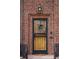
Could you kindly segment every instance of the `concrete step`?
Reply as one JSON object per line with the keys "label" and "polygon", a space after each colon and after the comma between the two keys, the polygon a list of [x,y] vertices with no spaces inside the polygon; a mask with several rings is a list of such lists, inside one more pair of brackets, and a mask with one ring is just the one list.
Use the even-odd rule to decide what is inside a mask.
{"label": "concrete step", "polygon": [[20,57],[20,59],[25,59],[27,58]]}
{"label": "concrete step", "polygon": [[28,55],[28,59],[54,59],[54,56],[52,55]]}

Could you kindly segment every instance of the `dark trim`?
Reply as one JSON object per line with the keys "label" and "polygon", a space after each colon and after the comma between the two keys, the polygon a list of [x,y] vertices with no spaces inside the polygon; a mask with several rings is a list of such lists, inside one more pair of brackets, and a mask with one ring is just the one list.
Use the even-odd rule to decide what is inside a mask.
{"label": "dark trim", "polygon": [[33,48],[32,52],[34,49],[34,19],[32,19],[32,50]]}
{"label": "dark trim", "polygon": [[46,48],[48,51],[48,19],[46,17]]}
{"label": "dark trim", "polygon": [[33,50],[33,53],[31,54],[48,54],[47,50]]}
{"label": "dark trim", "polygon": [[[32,49],[32,54],[48,54],[48,19],[46,18],[33,18],[32,21],[32,40],[33,38],[32,43],[32,47],[33,51]],[[46,50],[34,50],[34,20],[36,20],[37,19],[41,20],[46,19],[43,21],[46,21]],[[42,33],[37,33],[40,34]]]}

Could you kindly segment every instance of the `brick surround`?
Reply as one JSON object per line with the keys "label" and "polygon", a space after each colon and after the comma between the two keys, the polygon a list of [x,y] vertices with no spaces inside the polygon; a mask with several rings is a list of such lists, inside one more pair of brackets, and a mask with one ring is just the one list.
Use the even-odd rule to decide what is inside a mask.
{"label": "brick surround", "polygon": [[[57,0],[21,0],[21,10],[20,8],[21,12],[21,17],[20,15],[21,19],[20,17],[21,21],[20,19],[21,23],[20,21],[21,26],[20,24],[21,28],[20,26],[21,30],[20,28],[21,32],[20,30],[21,34],[20,38],[21,37],[20,41],[22,41],[20,42],[28,45],[28,53],[31,54],[32,54],[32,18],[39,18],[37,17],[42,18],[48,18],[48,54],[51,55],[54,53],[54,47],[53,49],[54,43],[59,43],[59,3],[58,5],[59,1]],[[41,4],[43,9],[43,14],[37,14],[37,8],[39,4]],[[52,35],[51,33],[52,31]]]}

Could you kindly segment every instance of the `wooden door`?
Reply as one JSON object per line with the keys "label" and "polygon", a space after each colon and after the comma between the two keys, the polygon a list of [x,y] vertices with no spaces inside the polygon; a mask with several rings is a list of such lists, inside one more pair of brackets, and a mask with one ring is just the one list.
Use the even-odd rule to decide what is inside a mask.
{"label": "wooden door", "polygon": [[47,26],[47,18],[34,18],[33,21],[33,53],[37,53],[35,54],[40,53],[40,54],[43,53],[47,53],[47,31],[48,33]]}

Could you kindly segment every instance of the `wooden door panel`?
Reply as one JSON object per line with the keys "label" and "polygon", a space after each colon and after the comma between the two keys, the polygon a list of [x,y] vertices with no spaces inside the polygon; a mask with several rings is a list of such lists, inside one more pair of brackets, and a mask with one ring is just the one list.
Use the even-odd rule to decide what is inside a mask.
{"label": "wooden door panel", "polygon": [[46,37],[35,37],[34,40],[34,50],[46,50]]}

